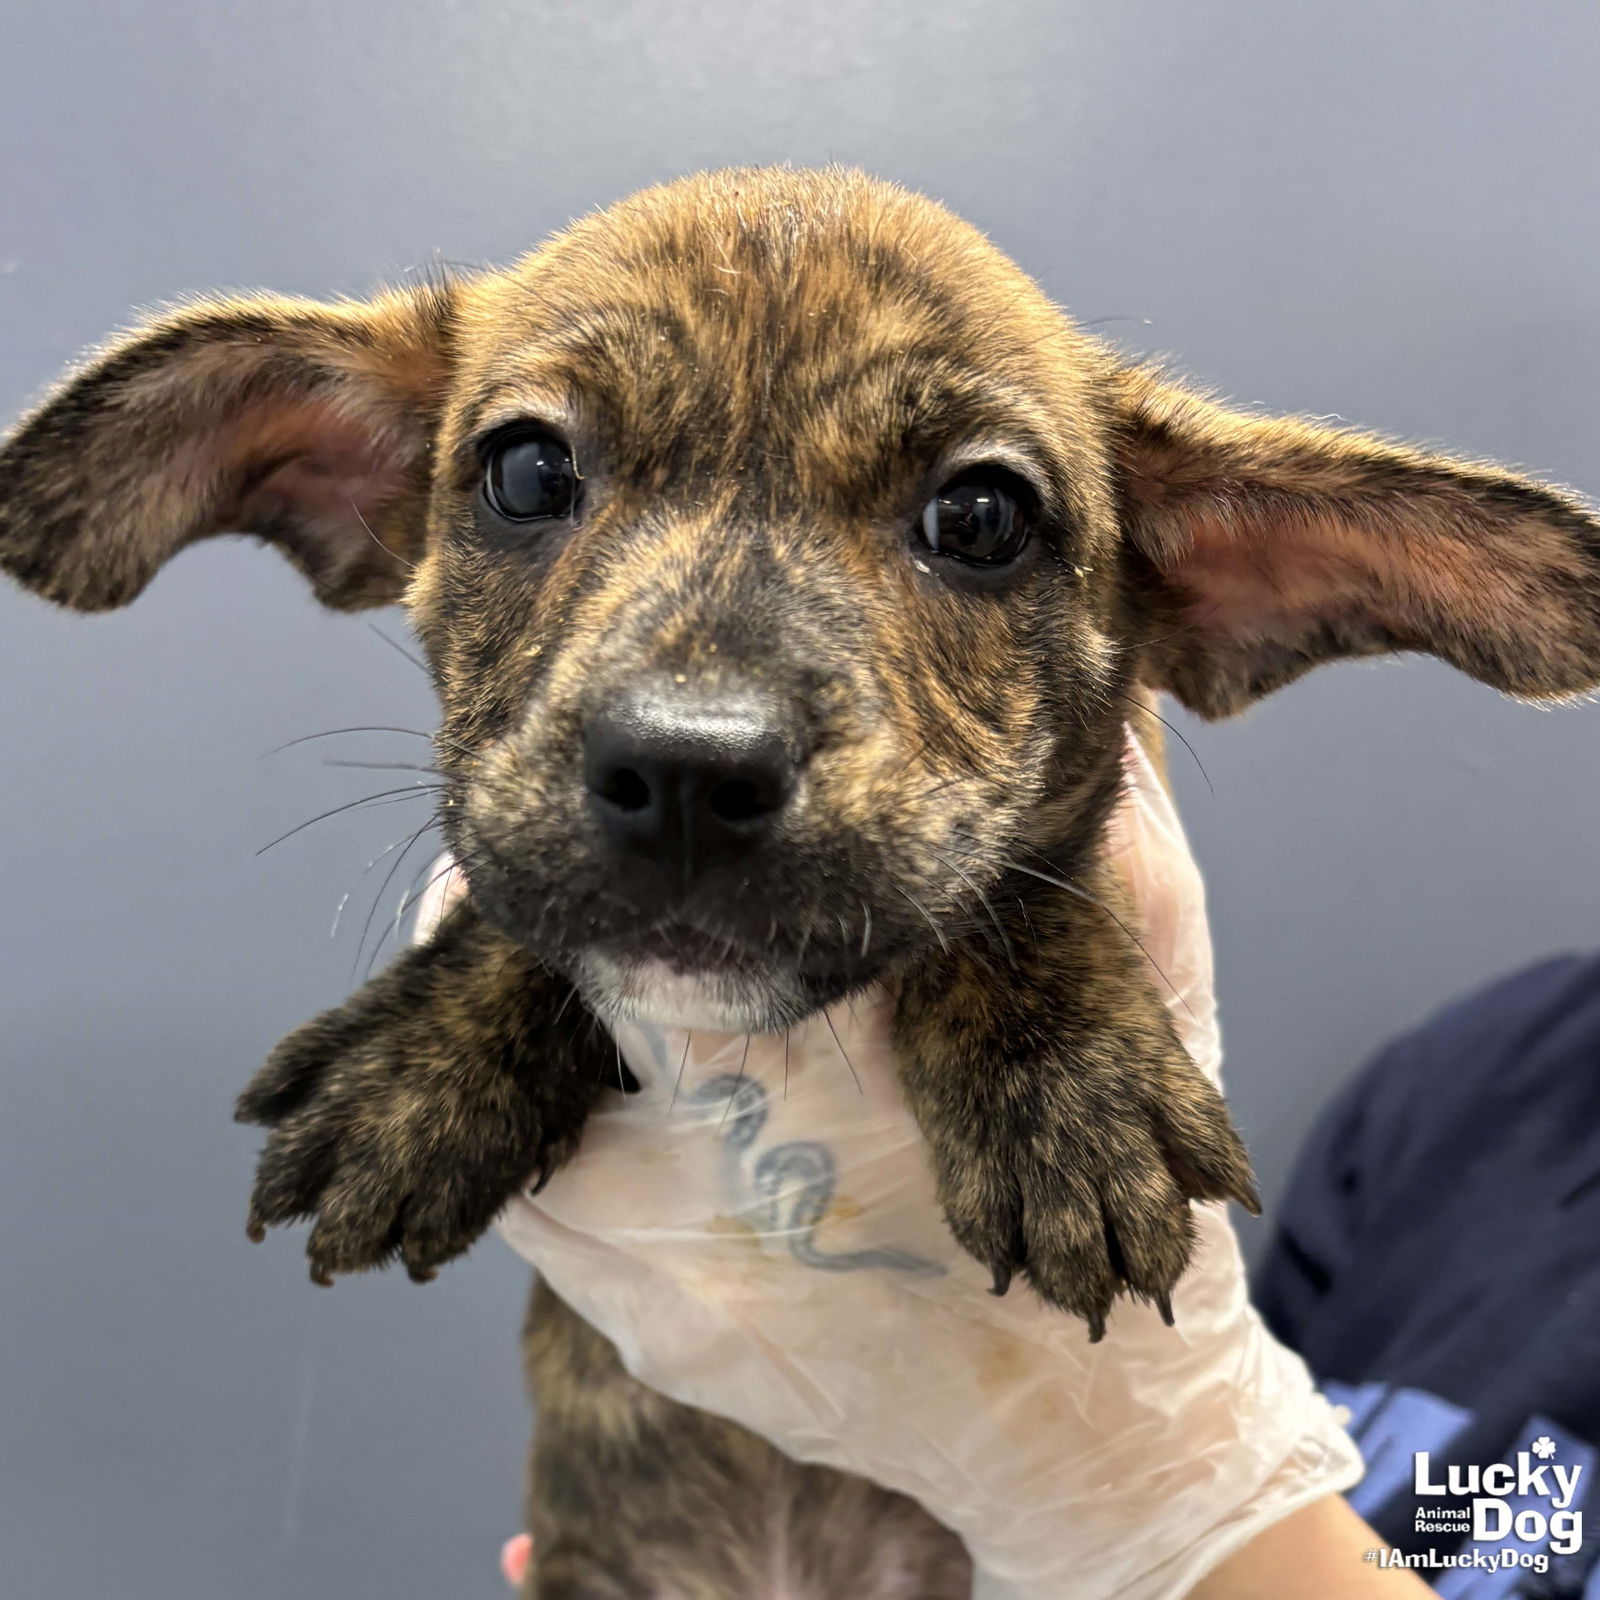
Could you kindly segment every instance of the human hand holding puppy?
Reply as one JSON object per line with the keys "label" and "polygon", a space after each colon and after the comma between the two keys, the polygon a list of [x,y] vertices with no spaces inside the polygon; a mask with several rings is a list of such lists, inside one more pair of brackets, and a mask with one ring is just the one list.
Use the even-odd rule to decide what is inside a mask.
{"label": "human hand holding puppy", "polygon": [[[1120,1301],[1102,1343],[1028,1293],[993,1296],[987,1274],[959,1248],[942,1222],[926,1146],[898,1088],[887,998],[877,991],[780,1036],[732,1036],[620,1027],[617,1050],[639,1092],[611,1094],[593,1113],[577,1154],[539,1194],[515,1201],[500,1223],[505,1236],[652,1388],[753,1429],[789,1455],[858,1473],[907,1493],[960,1535],[975,1559],[978,1596],[1175,1596],[1275,1520],[1352,1482],[1360,1470],[1353,1447],[1297,1358],[1270,1338],[1247,1303],[1241,1261],[1222,1206],[1197,1206],[1195,1263],[1174,1294],[1175,1329],[1152,1306]],[[1187,1050],[1213,1081],[1220,1061],[1202,885],[1168,796],[1141,746],[1129,740],[1126,796],[1113,817],[1109,855],[1140,915],[1136,930]],[[418,919],[426,937],[465,884],[458,873],[438,879]]]}

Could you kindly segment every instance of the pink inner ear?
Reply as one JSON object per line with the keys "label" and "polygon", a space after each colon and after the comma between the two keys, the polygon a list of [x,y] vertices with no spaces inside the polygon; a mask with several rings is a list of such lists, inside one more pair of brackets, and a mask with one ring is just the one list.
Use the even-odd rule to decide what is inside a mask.
{"label": "pink inner ear", "polygon": [[1165,566],[1170,576],[1192,595],[1195,626],[1245,640],[1274,640],[1289,643],[1324,624],[1338,622],[1393,637],[1404,645],[1428,649],[1442,629],[1465,629],[1508,634],[1551,608],[1549,597],[1531,588],[1525,566],[1510,560],[1504,543],[1431,519],[1422,510],[1393,525],[1368,527],[1348,516],[1302,511],[1273,517],[1197,517],[1189,524],[1190,540]]}
{"label": "pink inner ear", "polygon": [[266,504],[327,523],[359,522],[355,510],[368,517],[399,490],[402,475],[390,428],[379,419],[355,417],[326,404],[282,404],[254,409],[235,425],[228,443],[228,454],[250,485],[240,510]]}
{"label": "pink inner ear", "polygon": [[1197,625],[1252,637],[1276,635],[1287,627],[1303,627],[1333,607],[1342,609],[1362,587],[1375,588],[1378,580],[1370,567],[1353,552],[1346,553],[1290,536],[1263,539],[1257,529],[1245,534],[1210,518],[1197,524],[1192,542],[1168,569],[1171,576],[1194,596]]}
{"label": "pink inner ear", "polygon": [[1552,696],[1585,691],[1600,678],[1600,521],[1572,494],[1491,466],[1455,460],[1291,419],[1232,413],[1136,370],[1130,374],[1129,431],[1121,437],[1130,537],[1168,585],[1157,609],[1168,618],[1176,608],[1184,624],[1150,640],[1150,674],[1207,717],[1227,715],[1327,659],[1411,650],[1428,651],[1497,687],[1517,695]]}
{"label": "pink inner ear", "polygon": [[398,474],[372,451],[354,447],[329,451],[322,440],[308,452],[285,461],[256,486],[251,499],[260,503],[275,502],[336,538],[345,523],[357,524],[348,536],[376,537],[361,526],[362,519],[369,521],[399,488]]}
{"label": "pink inner ear", "polygon": [[286,402],[254,407],[231,428],[225,452],[243,489],[227,513],[231,523],[247,531],[264,531],[290,545],[320,581],[333,587],[365,567],[384,572],[404,563],[384,513],[405,485],[405,470],[393,423],[375,415],[364,416],[324,403]]}

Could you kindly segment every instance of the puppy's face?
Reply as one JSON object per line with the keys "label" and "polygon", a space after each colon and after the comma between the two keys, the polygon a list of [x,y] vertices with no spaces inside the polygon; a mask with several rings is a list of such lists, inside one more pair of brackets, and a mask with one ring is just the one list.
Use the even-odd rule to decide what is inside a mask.
{"label": "puppy's face", "polygon": [[1041,846],[1041,803],[1058,832],[1115,753],[1130,642],[1119,596],[1102,356],[980,239],[923,203],[871,186],[733,177],[645,197],[584,224],[516,270],[458,291],[465,338],[435,468],[432,540],[409,597],[445,702],[440,762],[452,776],[448,825],[481,909],[521,941],[571,972],[596,1009],[739,1030],[780,1027],[855,988],[919,945],[975,915],[1000,863]]}
{"label": "puppy's face", "polygon": [[0,456],[0,564],[51,598],[88,609],[123,603],[183,544],[216,531],[247,530],[277,544],[338,607],[406,599],[443,699],[444,824],[482,911],[575,980],[597,1011],[740,1030],[778,1027],[859,986],[930,943],[981,931],[1008,875],[1071,874],[1113,798],[1131,689],[1165,686],[1203,715],[1225,714],[1331,656],[1426,648],[1503,689],[1540,697],[1588,689],[1600,674],[1600,541],[1587,511],[1565,494],[1505,473],[1305,424],[1232,413],[1171,385],[1076,331],[1002,255],[936,205],[852,173],[717,174],[650,191],[577,226],[510,271],[348,306],[267,300],[207,303],[172,315],[115,347],[25,421]]}

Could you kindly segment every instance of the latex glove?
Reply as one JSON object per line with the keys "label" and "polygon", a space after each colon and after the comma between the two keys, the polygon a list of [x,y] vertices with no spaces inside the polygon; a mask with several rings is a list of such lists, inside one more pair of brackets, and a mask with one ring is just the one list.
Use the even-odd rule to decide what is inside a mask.
{"label": "latex glove", "polygon": [[[978,1600],[1173,1600],[1272,1521],[1359,1478],[1360,1456],[1298,1358],[1272,1339],[1247,1301],[1243,1265],[1223,1206],[1198,1205],[1195,1261],[1173,1297],[1173,1329],[1150,1307],[1119,1301],[1102,1343],[1090,1345],[1084,1323],[1047,1307],[1022,1285],[996,1299],[987,1272],[957,1247],[941,1220],[922,1137],[901,1098],[889,1037],[890,997],[877,991],[777,1037],[694,1034],[629,1025],[614,1031],[641,1092],[604,1098],[574,1159],[537,1198],[518,1199],[501,1218],[501,1232],[569,1304],[615,1343],[630,1373],[669,1396],[737,1421],[796,1458],[853,1471],[908,1494],[962,1536],[974,1557]],[[1144,752],[1130,739],[1128,795],[1113,821],[1112,851],[1131,882],[1146,947],[1186,1048],[1213,1079],[1221,1064],[1202,885],[1170,800]],[[460,886],[453,875],[438,881],[418,921],[424,937]]]}

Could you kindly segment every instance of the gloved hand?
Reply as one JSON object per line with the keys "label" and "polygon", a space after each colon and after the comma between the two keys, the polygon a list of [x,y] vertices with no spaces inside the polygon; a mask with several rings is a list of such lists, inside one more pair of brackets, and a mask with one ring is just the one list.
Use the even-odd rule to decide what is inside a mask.
{"label": "gloved hand", "polygon": [[[1173,1600],[1272,1521],[1359,1478],[1360,1457],[1299,1359],[1272,1339],[1247,1301],[1242,1261],[1223,1207],[1198,1205],[1196,1259],[1173,1298],[1173,1329],[1149,1307],[1119,1301],[1103,1342],[1020,1286],[995,1299],[987,1272],[957,1248],[943,1224],[923,1143],[900,1095],[889,1039],[889,996],[878,991],[778,1037],[689,1034],[628,1025],[615,1031],[640,1093],[610,1095],[594,1114],[577,1157],[537,1196],[512,1203],[500,1230],[570,1305],[614,1342],[630,1372],[669,1396],[735,1420],[799,1459],[841,1467],[909,1494],[964,1538],[976,1562],[976,1600]],[[1187,1049],[1213,1078],[1221,1063],[1202,884],[1168,796],[1144,751],[1130,739],[1128,796],[1114,818],[1112,846],[1144,919],[1140,934]],[[418,919],[425,935],[458,886],[441,879]]]}

